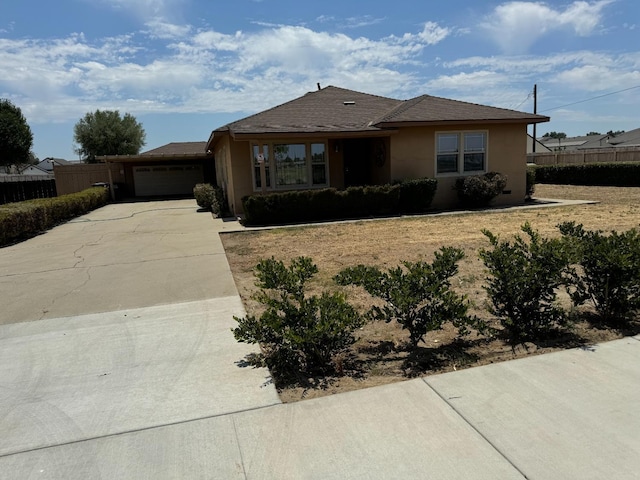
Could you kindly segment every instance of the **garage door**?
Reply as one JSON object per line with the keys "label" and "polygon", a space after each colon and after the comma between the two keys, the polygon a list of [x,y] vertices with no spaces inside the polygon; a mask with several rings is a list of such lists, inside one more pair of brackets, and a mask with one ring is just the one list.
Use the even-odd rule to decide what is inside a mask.
{"label": "garage door", "polygon": [[192,194],[195,184],[203,182],[203,176],[202,165],[172,165],[170,166],[143,166],[133,167],[133,176],[136,196],[188,195]]}

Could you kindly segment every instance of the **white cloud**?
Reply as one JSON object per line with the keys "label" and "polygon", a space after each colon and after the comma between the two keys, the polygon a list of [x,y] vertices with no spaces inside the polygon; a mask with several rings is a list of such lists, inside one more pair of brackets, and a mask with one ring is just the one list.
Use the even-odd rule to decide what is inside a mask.
{"label": "white cloud", "polygon": [[145,25],[148,29],[147,32],[151,38],[158,39],[174,39],[183,38],[191,33],[192,29],[191,25],[181,25],[175,24],[165,21],[160,17],[156,17],[146,22]]}
{"label": "white cloud", "polygon": [[590,65],[579,66],[559,73],[553,78],[553,82],[569,86],[572,88],[588,92],[594,92],[610,90],[618,90],[631,87],[636,85],[640,85],[640,71],[636,70],[628,70],[624,66]]}
{"label": "white cloud", "polygon": [[444,27],[440,27],[437,23],[433,22],[426,22],[422,32],[418,34],[418,37],[429,45],[434,45],[441,42],[443,40],[451,33],[450,29]]}
{"label": "white cloud", "polygon": [[422,51],[448,36],[448,30],[428,22],[420,32],[376,40],[314,30],[301,26],[279,26],[248,32],[222,33],[211,29],[194,32],[192,27],[167,22],[158,17],[147,22],[147,32],[89,41],[82,33],[52,40],[20,40],[0,39],[0,68],[7,73],[0,78],[0,92],[7,91],[29,107],[30,118],[38,122],[51,121],[53,115],[71,119],[79,118],[87,108],[136,108],[138,114],[150,112],[226,112],[253,111],[280,103],[314,88],[317,81],[326,86],[332,84],[387,95],[408,92],[418,84],[415,75],[411,70],[419,64]]}
{"label": "white cloud", "polygon": [[499,5],[485,20],[481,25],[505,53],[524,53],[540,38],[551,31],[560,30],[572,30],[576,35],[585,36],[591,35],[601,21],[604,8],[615,0],[600,0],[595,2],[575,1],[564,9],[555,9],[542,2],[513,1]]}

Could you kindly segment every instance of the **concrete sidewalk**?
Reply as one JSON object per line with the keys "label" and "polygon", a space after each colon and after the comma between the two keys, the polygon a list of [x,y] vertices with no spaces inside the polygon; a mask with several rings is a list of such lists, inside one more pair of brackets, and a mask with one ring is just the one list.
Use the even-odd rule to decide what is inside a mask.
{"label": "concrete sidewalk", "polygon": [[67,444],[0,457],[0,472],[20,472],[19,478],[289,479],[595,479],[638,479],[640,459],[640,338],[630,338],[599,345],[587,350],[573,350],[481,367],[291,404],[279,405]]}
{"label": "concrete sidewalk", "polygon": [[267,370],[242,367],[242,358],[255,349],[235,341],[230,331],[234,315],[244,315],[218,235],[230,226],[197,211],[193,201],[111,205],[26,242],[0,250],[0,287],[8,300],[0,319],[0,479],[409,479],[627,479],[640,477],[640,337],[628,338],[584,349],[570,350],[290,404],[280,404]]}

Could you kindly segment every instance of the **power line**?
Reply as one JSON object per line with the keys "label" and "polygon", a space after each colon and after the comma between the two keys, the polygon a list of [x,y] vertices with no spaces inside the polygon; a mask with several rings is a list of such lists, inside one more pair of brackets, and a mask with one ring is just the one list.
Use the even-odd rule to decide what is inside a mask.
{"label": "power line", "polygon": [[542,112],[546,112],[563,108],[590,101],[601,98],[616,94],[621,93],[635,89],[640,88],[640,84],[635,86],[631,87],[617,91],[597,96],[583,100],[556,107],[551,108],[543,110]]}
{"label": "power line", "polygon": [[529,93],[525,99],[516,106],[511,109],[515,110],[517,109],[522,105],[526,102],[526,101],[530,99],[532,95],[532,93]]}

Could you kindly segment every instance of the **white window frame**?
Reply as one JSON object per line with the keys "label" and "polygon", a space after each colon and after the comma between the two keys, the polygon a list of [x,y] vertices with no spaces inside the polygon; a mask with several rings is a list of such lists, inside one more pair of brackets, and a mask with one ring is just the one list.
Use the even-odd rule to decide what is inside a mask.
{"label": "white window frame", "polygon": [[[464,130],[460,131],[439,131],[435,133],[435,142],[434,171],[436,177],[453,177],[474,175],[483,174],[488,172],[489,154],[489,150],[488,146],[489,140],[489,134],[487,130]],[[439,141],[440,135],[457,135],[458,139],[457,162],[457,170],[454,172],[438,172]],[[473,153],[465,151],[465,135],[481,134],[484,136],[484,165],[482,170],[476,170],[464,171],[464,159],[465,153]]]}
{"label": "white window frame", "polygon": [[[325,140],[309,140],[286,139],[280,140],[260,142],[256,141],[250,142],[250,156],[253,192],[259,192],[263,190],[262,188],[257,186],[256,169],[254,154],[254,147],[258,147],[258,152],[264,154],[266,163],[269,168],[270,184],[266,186],[265,190],[270,191],[278,191],[299,190],[316,189],[328,187],[330,183],[329,164],[329,155],[328,142]],[[303,184],[287,185],[277,186],[278,172],[274,152],[274,145],[305,145],[305,164],[307,176],[307,183]],[[325,184],[313,184],[313,167],[312,150],[311,146],[317,144],[324,145]],[[265,148],[269,150],[265,153]]]}

